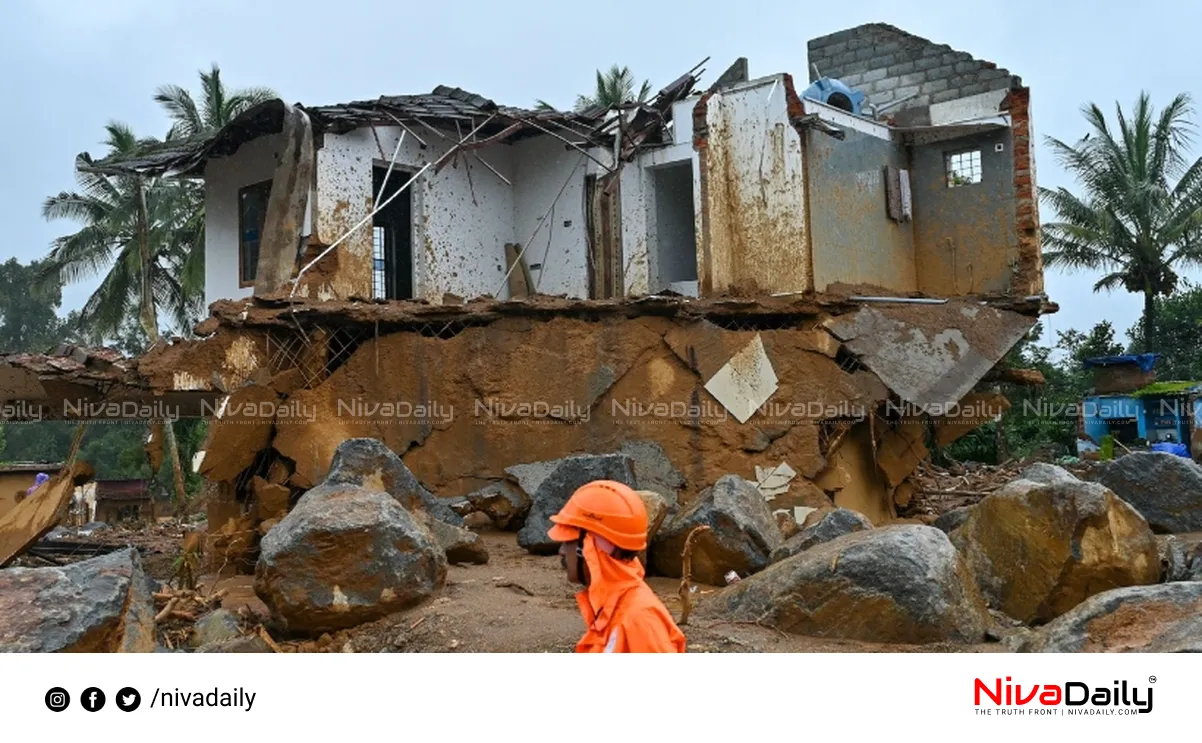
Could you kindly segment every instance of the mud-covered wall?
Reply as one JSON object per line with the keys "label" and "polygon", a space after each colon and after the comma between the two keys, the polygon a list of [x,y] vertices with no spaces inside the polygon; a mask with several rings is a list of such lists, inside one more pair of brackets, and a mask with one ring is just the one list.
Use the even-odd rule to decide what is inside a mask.
{"label": "mud-covered wall", "polygon": [[[282,402],[271,445],[294,464],[293,486],[309,487],[323,479],[337,445],[349,437],[375,437],[399,452],[418,477],[441,496],[458,496],[504,476],[505,467],[581,453],[610,453],[633,441],[656,442],[685,480],[684,495],[695,494],[728,473],[755,480],[755,465],[775,467],[784,461],[799,473],[795,496],[814,490],[801,479],[814,478],[827,467],[822,448],[824,421],[870,407],[888,393],[871,373],[841,371],[825,331],[805,327],[758,332],[779,381],[777,390],[757,413],[741,425],[705,388],[706,381],[757,336],[755,331],[727,331],[702,320],[684,323],[666,318],[643,317],[632,320],[589,321],[561,318],[545,321],[511,317],[443,339],[402,332],[367,339],[328,379],[311,389],[297,390]],[[835,502],[852,506],[875,518],[889,517],[889,493],[881,486],[870,494],[833,492]]]}
{"label": "mud-covered wall", "polygon": [[[1009,129],[998,129],[989,133],[913,147],[912,179],[916,265],[919,291],[938,296],[1010,292],[1018,258],[1018,236],[1015,219],[1015,188],[1011,134]],[[966,150],[979,150],[981,154],[981,182],[949,187],[945,170],[945,155]]]}
{"label": "mud-covered wall", "polygon": [[[239,212],[238,193],[240,189],[273,178],[282,141],[280,134],[264,136],[246,143],[231,155],[209,161],[205,170],[205,300],[207,306],[218,299],[251,296],[254,286],[239,286]],[[307,235],[311,230],[310,215],[307,210],[303,231]]]}
{"label": "mud-covered wall", "polygon": [[732,287],[754,285],[764,292],[795,292],[813,289],[812,264],[807,240],[806,192],[801,138],[790,122],[788,100],[792,84],[785,74],[734,85],[703,98],[695,110],[694,131],[700,153],[701,195],[705,217],[698,247],[699,278],[702,294],[718,294]]}
{"label": "mud-covered wall", "polygon": [[815,287],[821,291],[832,283],[869,284],[905,292],[917,290],[912,222],[898,222],[888,216],[885,173],[886,165],[901,169],[909,168],[905,149],[892,141],[847,128],[845,139],[838,140],[822,132],[810,130],[806,136],[806,166],[808,175],[811,243],[813,254]]}

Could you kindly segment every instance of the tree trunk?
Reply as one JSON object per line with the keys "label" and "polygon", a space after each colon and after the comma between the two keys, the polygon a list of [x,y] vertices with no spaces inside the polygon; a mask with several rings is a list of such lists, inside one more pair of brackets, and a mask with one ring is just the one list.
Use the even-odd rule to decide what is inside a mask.
{"label": "tree trunk", "polygon": [[1155,298],[1153,293],[1149,290],[1145,288],[1144,295],[1144,309],[1142,318],[1144,335],[1145,352],[1153,352],[1157,351],[1157,340],[1155,337]]}
{"label": "tree trunk", "polygon": [[[152,347],[157,344],[160,338],[157,323],[157,309],[154,302],[152,279],[152,257],[149,242],[149,216],[146,202],[145,179],[138,178],[138,222],[141,277],[141,290],[140,315],[143,328]],[[167,418],[163,420],[164,443],[172,465],[176,515],[182,515],[186,501],[183,472],[172,420]]]}

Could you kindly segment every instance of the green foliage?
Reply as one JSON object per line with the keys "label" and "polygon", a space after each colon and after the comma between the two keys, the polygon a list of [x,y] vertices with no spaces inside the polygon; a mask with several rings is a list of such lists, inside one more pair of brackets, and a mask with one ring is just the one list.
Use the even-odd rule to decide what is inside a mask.
{"label": "green foliage", "polygon": [[167,136],[168,140],[183,139],[215,132],[249,109],[259,104],[280,97],[273,89],[262,87],[255,87],[227,90],[221,79],[219,65],[213,64],[208,72],[200,71],[201,96],[199,105],[189,91],[180,86],[172,84],[160,86],[153,99],[163,106],[173,122]]}
{"label": "green foliage", "polygon": [[[578,95],[574,107],[574,111],[581,112],[595,108],[613,108],[629,102],[645,102],[651,95],[651,83],[647,80],[642,81],[636,94],[635,87],[635,77],[628,67],[614,65],[606,72],[596,71],[595,87],[592,95]],[[541,99],[535,102],[538,110],[556,110],[554,106]]]}
{"label": "green foliage", "polygon": [[1177,268],[1202,265],[1202,157],[1191,162],[1187,155],[1193,130],[1191,98],[1186,94],[1177,95],[1158,115],[1145,92],[1141,94],[1129,116],[1116,104],[1117,129],[1112,129],[1096,104],[1085,105],[1081,110],[1092,131],[1073,146],[1051,137],[1047,141],[1059,161],[1078,181],[1083,189],[1079,196],[1064,188],[1040,190],[1041,197],[1054,211],[1058,220],[1043,224],[1044,259],[1046,266],[1105,272],[1093,287],[1095,291],[1122,289],[1145,294],[1145,331],[1137,348],[1155,351],[1155,299],[1172,294],[1178,283]]}
{"label": "green foliage", "polygon": [[[1148,349],[1162,354],[1156,365],[1157,376],[1161,379],[1170,380],[1202,379],[1202,287],[1183,280],[1183,286],[1173,295],[1156,299],[1154,320],[1157,348]],[[1134,348],[1148,348],[1144,339],[1144,327],[1141,323],[1130,329],[1129,334]]]}
{"label": "green foliage", "polygon": [[61,288],[57,283],[41,284],[36,280],[42,268],[37,261],[24,266],[13,257],[0,266],[0,352],[46,352],[58,342],[60,330],[63,324],[56,312],[61,303]]}

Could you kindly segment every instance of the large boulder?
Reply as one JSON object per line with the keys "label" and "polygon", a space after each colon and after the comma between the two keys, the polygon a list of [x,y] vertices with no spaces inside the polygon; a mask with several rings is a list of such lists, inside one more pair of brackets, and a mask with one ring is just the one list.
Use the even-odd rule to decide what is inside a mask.
{"label": "large boulder", "polygon": [[661,528],[651,553],[652,564],[658,573],[679,578],[682,573],[682,553],[689,534],[698,526],[709,526],[710,530],[699,534],[694,540],[691,561],[692,579],[713,585],[723,585],[726,573],[733,570],[742,577],[759,571],[770,565],[772,552],[782,543],[780,528],[763,496],[753,483],[732,474],[721,478]]}
{"label": "large boulder", "polygon": [[554,554],[560,546],[546,535],[553,524],[549,518],[561,509],[576,489],[594,480],[612,480],[621,482],[637,489],[632,460],[624,455],[618,454],[602,455],[582,455],[569,457],[555,461],[552,466],[547,466],[545,476],[539,477],[537,489],[531,494],[531,507],[524,525],[518,533],[518,544],[533,554]]}
{"label": "large boulder", "polygon": [[1202,652],[1202,582],[1176,582],[1153,586],[1135,586],[1111,590],[1092,597],[1039,630],[1021,649],[1025,652]]}
{"label": "large boulder", "polygon": [[964,506],[941,514],[931,525],[947,534],[950,534],[964,524],[972,510],[972,506]]}
{"label": "large boulder", "polygon": [[1155,539],[1143,518],[1131,507],[1099,484],[1082,482],[1058,467],[1047,466],[1027,472],[974,506],[962,525],[949,535],[991,606],[1027,623],[1043,623],[1070,610],[1090,596],[1117,587],[1157,583],[1161,574]]}
{"label": "large boulder", "polygon": [[772,562],[777,562],[818,545],[848,534],[873,528],[871,521],[861,514],[852,510],[839,508],[824,514],[818,521],[787,540],[771,554]]}
{"label": "large boulder", "polygon": [[702,613],[739,621],[758,622],[795,634],[886,643],[981,642],[991,622],[986,606],[946,534],[932,527],[917,525],[897,525],[856,532],[819,545],[780,562],[723,590],[703,604]]}
{"label": "large boulder", "polygon": [[380,441],[372,438],[346,439],[336,450],[327,476],[323,484],[358,487],[390,493],[406,510],[413,514],[423,511],[439,521],[456,526],[463,526],[463,519],[446,502],[437,498],[422,486],[398,455]]}
{"label": "large boulder", "polygon": [[131,548],[62,567],[30,568],[11,568],[0,571],[0,652],[153,652],[156,645],[152,581],[144,574],[138,552]]}
{"label": "large boulder", "polygon": [[1190,559],[1184,542],[1175,535],[1158,535],[1156,539],[1161,567],[1161,582],[1172,582],[1190,580]]}
{"label": "large boulder", "polygon": [[1095,479],[1136,509],[1156,533],[1182,533],[1202,530],[1202,468],[1191,460],[1161,452],[1136,452],[1100,465],[1095,470]]}
{"label": "large boulder", "polygon": [[389,493],[347,485],[326,483],[307,492],[287,516],[263,538],[255,579],[255,592],[290,631],[317,632],[351,627],[417,603],[433,595],[444,583],[447,570],[445,551],[432,534]]}
{"label": "large boulder", "polygon": [[336,450],[328,475],[323,485],[338,487],[356,487],[389,493],[444,548],[448,561],[458,563],[486,564],[488,560],[487,550],[476,534],[464,528],[463,518],[449,502],[436,497],[421,485],[399,456],[380,441],[368,437],[345,440]]}

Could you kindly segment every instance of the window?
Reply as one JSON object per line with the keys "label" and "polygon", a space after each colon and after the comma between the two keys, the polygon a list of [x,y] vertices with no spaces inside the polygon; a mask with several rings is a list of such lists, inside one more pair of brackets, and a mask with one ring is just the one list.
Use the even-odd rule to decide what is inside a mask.
{"label": "window", "polygon": [[980,183],[982,179],[982,171],[981,150],[973,150],[945,154],[945,169],[948,187],[952,187]]}
{"label": "window", "polygon": [[272,181],[268,180],[241,189],[238,194],[239,206],[239,282],[242,287],[253,286],[256,277],[260,243]]}

